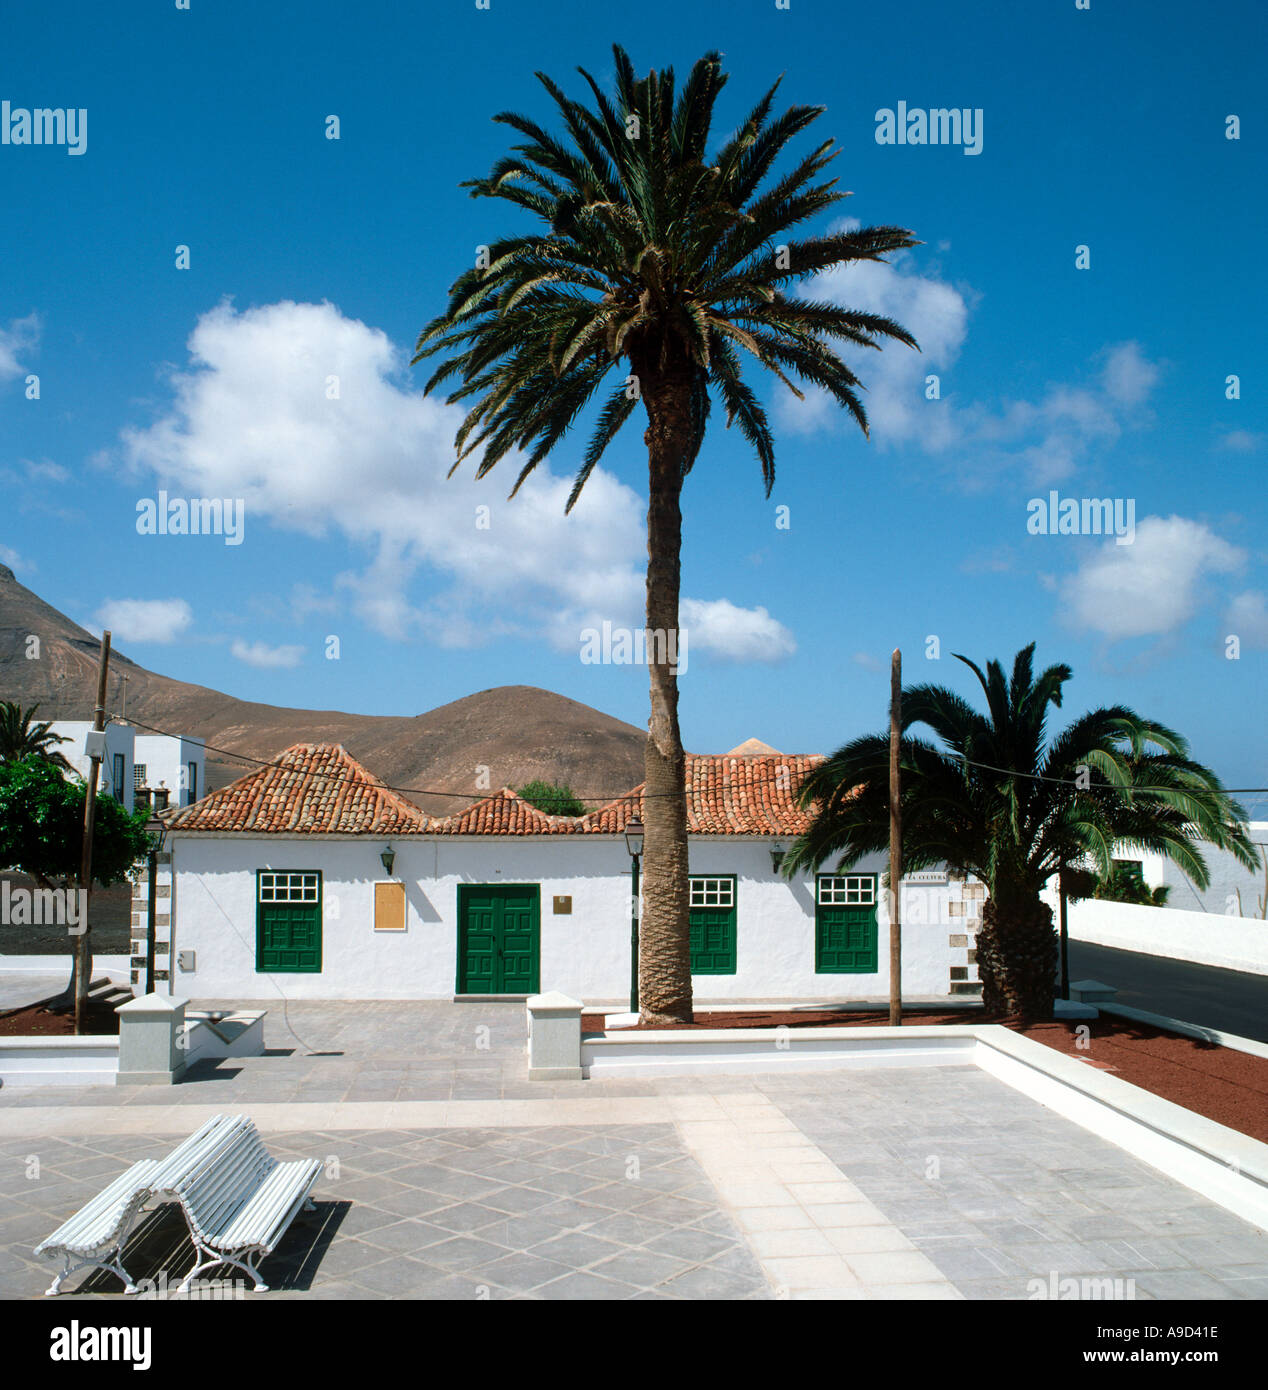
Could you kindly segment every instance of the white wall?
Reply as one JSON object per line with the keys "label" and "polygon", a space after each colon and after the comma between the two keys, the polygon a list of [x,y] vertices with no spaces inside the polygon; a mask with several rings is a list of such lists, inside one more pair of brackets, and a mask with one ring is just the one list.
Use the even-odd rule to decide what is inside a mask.
{"label": "white wall", "polygon": [[[1171,863],[1161,864],[1159,881],[1171,886],[1167,908],[1251,918],[1263,921],[1264,914],[1258,903],[1268,890],[1263,867],[1254,872],[1246,869],[1231,855],[1205,846],[1199,846],[1206,861],[1211,880],[1209,888],[1200,891]],[[1250,839],[1262,847],[1268,840],[1268,822],[1249,822],[1247,828]]]}
{"label": "white wall", "polygon": [[[154,789],[164,784],[170,793],[169,804],[174,807],[187,805],[206,794],[205,773],[205,753],[203,740],[186,736],[148,735],[138,734],[135,739],[135,762],[146,766],[146,785]],[[188,769],[190,762],[195,765],[196,786],[191,788]]]}
{"label": "white wall", "polygon": [[[1258,903],[1268,891],[1264,867],[1252,872],[1244,868],[1232,855],[1205,845],[1198,845],[1207,865],[1211,882],[1207,889],[1198,889],[1174,863],[1157,853],[1118,846],[1114,857],[1141,861],[1143,878],[1149,887],[1167,886],[1171,889],[1165,909],[1185,912],[1211,913],[1223,916],[1239,916],[1263,920],[1264,914]],[[1268,842],[1268,822],[1249,822],[1246,827],[1250,839],[1262,849]]]}
{"label": "white wall", "polygon": [[[114,796],[114,761],[116,753],[124,756],[122,805],[130,812],[134,809],[134,795],[133,778],[135,729],[127,724],[109,723],[106,727],[106,758],[102,761],[97,794]],[[93,728],[92,721],[54,721],[51,727],[53,733],[70,738],[68,742],[56,747],[86,781],[89,774],[91,762],[84,752],[86,734]]]}
{"label": "white wall", "polygon": [[1268,974],[1268,922],[1213,913],[1192,912],[1092,900],[1069,905],[1068,928],[1071,939],[1114,948],[1259,974]]}
{"label": "white wall", "polygon": [[[541,989],[563,991],[587,1001],[627,997],[630,971],[630,861],[622,839],[601,837],[507,837],[394,839],[394,877],[406,883],[407,929],[403,933],[373,931],[373,882],[384,880],[378,838],[177,836],[173,840],[174,871],[172,960],[182,951],[197,951],[196,973],[173,972],[173,992],[201,998],[453,998],[457,972],[457,888],[460,883],[538,883],[541,895]],[[887,914],[882,893],[879,908],[878,971],[868,975],[815,974],[813,881],[808,877],[791,884],[774,876],[768,840],[692,838],[691,872],[737,874],[737,974],[696,976],[695,990],[700,1000],[882,998],[889,991]],[[261,868],[323,871],[323,968],[321,973],[262,975],[255,971],[256,871]],[[966,966],[971,934],[961,948],[949,946],[950,933],[966,932],[966,919],[950,917],[948,899],[961,897],[962,884],[904,885],[904,994],[947,996],[951,966]],[[553,915],[552,898],[571,895],[572,915]],[[881,873],[881,855],[855,870]]]}

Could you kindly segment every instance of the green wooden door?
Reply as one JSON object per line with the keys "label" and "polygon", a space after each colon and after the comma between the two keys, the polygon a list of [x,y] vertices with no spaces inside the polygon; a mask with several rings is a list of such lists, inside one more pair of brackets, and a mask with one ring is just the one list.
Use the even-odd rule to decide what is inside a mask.
{"label": "green wooden door", "polygon": [[816,882],[816,973],[876,973],[878,966],[878,932],[875,875],[822,876]]}
{"label": "green wooden door", "polygon": [[735,974],[737,970],[736,876],[692,876],[690,880],[690,953],[692,974]]}
{"label": "green wooden door", "polygon": [[322,967],[321,896],[321,874],[315,871],[289,872],[259,871],[257,875],[257,973],[319,973]]}
{"label": "green wooden door", "polygon": [[540,929],[540,891],[538,885],[460,885],[458,891],[459,932],[457,993],[464,994],[531,994],[539,991]]}

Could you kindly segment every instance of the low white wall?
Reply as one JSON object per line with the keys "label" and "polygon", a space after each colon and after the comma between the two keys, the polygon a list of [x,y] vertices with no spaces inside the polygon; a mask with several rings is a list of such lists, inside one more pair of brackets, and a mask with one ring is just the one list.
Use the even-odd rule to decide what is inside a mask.
{"label": "low white wall", "polygon": [[1268,974],[1268,921],[1217,914],[1138,906],[1091,899],[1068,906],[1068,930],[1072,940],[1258,974]]}
{"label": "low white wall", "polygon": [[[630,860],[623,841],[615,837],[498,837],[393,839],[395,877],[406,886],[407,918],[404,932],[375,932],[373,925],[373,884],[385,878],[378,856],[387,838],[177,836],[172,846],[174,863],[172,962],[188,951],[196,952],[196,973],[174,969],[171,990],[208,999],[331,998],[335,999],[452,998],[457,987],[458,885],[466,883],[529,883],[541,886],[541,990],[557,990],[583,1000],[618,999],[628,996],[630,967]],[[880,893],[877,971],[867,974],[816,974],[813,878],[785,881],[772,870],[769,840],[697,837],[690,842],[691,873],[737,875],[737,973],[699,976],[693,982],[700,1001],[735,999],[779,1000],[884,998],[889,991],[888,916]],[[947,997],[952,967],[963,967],[970,981],[977,977],[969,959],[977,902],[964,902],[964,884],[941,882],[904,886],[903,987],[909,997]],[[256,873],[258,869],[322,871],[323,879],[323,951],[321,973],[259,974],[256,970]],[[883,872],[883,855],[858,865],[858,872]],[[571,914],[553,913],[554,896],[571,897]]]}
{"label": "low white wall", "polygon": [[119,1040],[117,1036],[102,1037],[36,1037],[0,1038],[0,1088],[28,1086],[80,1086],[90,1084],[114,1084],[118,1070]]}
{"label": "low white wall", "polygon": [[[65,975],[69,981],[72,967],[71,953],[39,955],[0,955],[0,976],[12,973],[28,973],[46,975]],[[130,981],[130,957],[126,955],[93,955],[92,974],[94,979],[103,975],[125,983]]]}
{"label": "low white wall", "polygon": [[706,1073],[747,1074],[849,1067],[894,1067],[973,1064],[977,1040],[971,1026],[894,1028],[834,1027],[783,1029],[738,1029],[640,1032],[624,1037],[619,1030],[581,1038],[581,1062],[588,1077],[697,1075]]}

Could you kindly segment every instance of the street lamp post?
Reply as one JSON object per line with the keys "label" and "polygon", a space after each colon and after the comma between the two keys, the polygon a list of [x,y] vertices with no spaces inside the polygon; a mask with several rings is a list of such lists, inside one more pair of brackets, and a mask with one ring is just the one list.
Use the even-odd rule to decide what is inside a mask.
{"label": "street lamp post", "polygon": [[640,857],[643,850],[644,828],[640,818],[636,816],[626,824],[625,841],[632,863],[631,946],[631,977],[630,1012],[636,1015],[639,1011],[639,877]]}
{"label": "street lamp post", "polygon": [[146,977],[145,994],[154,994],[156,959],[156,914],[157,858],[163,847],[167,831],[166,825],[158,813],[167,806],[167,790],[162,788],[154,792],[151,811],[145,827],[150,841],[148,856],[148,879]]}

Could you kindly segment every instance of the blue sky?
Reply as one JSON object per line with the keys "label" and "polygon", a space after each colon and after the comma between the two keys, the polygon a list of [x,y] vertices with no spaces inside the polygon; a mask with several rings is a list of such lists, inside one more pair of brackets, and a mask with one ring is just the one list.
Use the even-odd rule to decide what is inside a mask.
{"label": "blue sky", "polygon": [[[6,16],[0,101],[88,110],[86,150],[0,144],[0,496],[0,558],[44,598],[162,673],[275,704],[409,715],[490,686],[522,682],[556,690],[643,726],[648,700],[642,667],[582,663],[580,633],[595,622],[640,623],[646,469],[639,425],[612,447],[571,519],[561,509],[586,436],[564,443],[535,484],[508,504],[513,459],[477,485],[469,468],[446,482],[454,411],[420,396],[424,373],[407,365],[415,339],[479,244],[532,225],[506,204],[470,200],[458,181],[484,174],[515,137],[489,117],[506,108],[550,119],[535,68],[582,96],[578,64],[610,83],[612,41],[624,43],[640,71],[723,50],[729,76],[715,130],[720,140],[781,71],[781,100],[827,106],[794,152],[834,136],[846,218],[909,226],[925,244],[884,266],[832,273],[812,293],[899,318],[925,350],[890,347],[860,363],[874,428],[869,442],[843,417],[751,374],[778,427],[777,482],[769,502],[744,441],[715,425],[685,492],[683,739],[695,751],[720,751],[754,735],[785,751],[820,751],[884,724],[889,650],[902,646],[908,678],[973,687],[953,651],[986,661],[1037,639],[1040,661],[1073,665],[1067,710],[1120,700],[1179,728],[1233,786],[1268,785],[1261,715],[1268,633],[1268,559],[1264,537],[1265,357],[1254,307],[1265,303],[1263,13],[1253,4],[1180,4],[910,5],[901,18],[792,0],[791,8],[648,3],[624,27],[601,9],[550,3],[434,6],[216,3],[135,6],[126,25],[89,3],[16,7]],[[139,535],[136,507],[159,493],[244,499],[245,538]],[[1028,502],[1058,496],[1132,501],[1134,539],[1027,533]],[[980,108],[983,148],[877,144],[877,110]]]}

